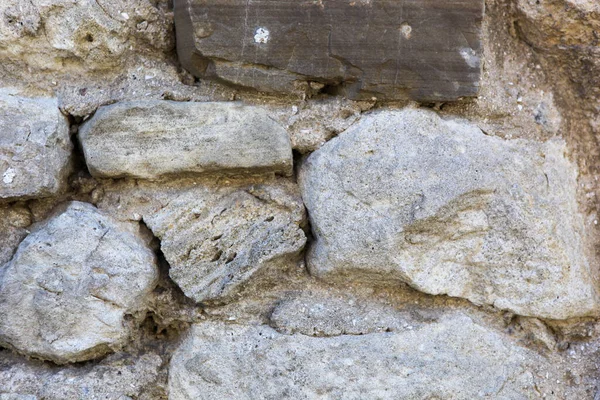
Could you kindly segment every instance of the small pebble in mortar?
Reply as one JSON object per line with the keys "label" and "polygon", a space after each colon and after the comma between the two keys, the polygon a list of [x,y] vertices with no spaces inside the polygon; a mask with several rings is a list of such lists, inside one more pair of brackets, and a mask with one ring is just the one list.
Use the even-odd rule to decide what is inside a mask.
{"label": "small pebble in mortar", "polygon": [[265,28],[260,27],[262,28],[257,28],[257,29],[254,36],[254,41],[257,43],[267,43],[269,39],[270,35],[270,32]]}

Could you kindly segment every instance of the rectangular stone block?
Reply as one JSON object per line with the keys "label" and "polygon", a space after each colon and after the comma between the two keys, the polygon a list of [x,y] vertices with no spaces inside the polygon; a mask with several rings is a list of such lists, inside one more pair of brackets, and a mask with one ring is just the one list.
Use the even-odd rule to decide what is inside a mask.
{"label": "rectangular stone block", "polygon": [[0,89],[0,199],[8,200],[46,197],[56,194],[66,183],[69,170],[69,162],[72,146],[70,139],[68,119],[59,111],[57,98],[32,98],[22,97],[13,89]]}
{"label": "rectangular stone block", "polygon": [[171,175],[183,176],[210,172],[245,173],[260,173],[290,175],[292,171],[292,151],[289,137],[285,129],[274,121],[260,108],[233,103],[205,103],[162,101],[123,102],[100,108],[91,120],[84,124],[80,129],[79,135],[88,169],[93,176],[107,178],[132,177],[152,180]]}
{"label": "rectangular stone block", "polygon": [[454,314],[413,331],[360,335],[343,335],[323,338],[299,334],[286,336],[265,325],[254,326],[208,321],[192,325],[189,333],[171,359],[169,373],[169,400],[205,400],[222,399],[239,400],[262,399],[359,400],[368,399],[390,400],[443,399],[528,399],[537,389],[542,390],[543,379],[533,379],[542,369],[548,374],[555,375],[553,365],[532,351],[516,345],[501,335],[476,323],[465,314]]}
{"label": "rectangular stone block", "polygon": [[174,0],[178,53],[182,65],[196,76],[267,92],[290,92],[314,82],[331,92],[344,94],[352,98],[436,100],[452,100],[477,94],[479,85],[481,42],[481,25],[484,7],[484,0]]}

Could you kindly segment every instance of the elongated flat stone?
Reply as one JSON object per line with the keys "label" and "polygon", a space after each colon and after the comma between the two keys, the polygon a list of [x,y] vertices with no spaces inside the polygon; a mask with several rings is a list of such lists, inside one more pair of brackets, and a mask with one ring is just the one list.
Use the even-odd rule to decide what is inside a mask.
{"label": "elongated flat stone", "polygon": [[308,81],[333,86],[351,98],[376,97],[383,99],[452,100],[477,94],[480,71],[481,27],[484,5],[483,0],[184,0],[174,0],[179,59],[183,66],[198,77],[214,79],[267,92],[290,92]]}
{"label": "elongated flat stone", "polygon": [[155,179],[168,175],[184,175],[211,172],[238,172],[292,174],[292,149],[286,130],[268,117],[260,108],[233,103],[204,103],[161,101],[136,101],[119,103],[101,108],[90,121],[82,126],[79,134],[87,165],[92,175],[96,177],[131,177]]}
{"label": "elongated flat stone", "polygon": [[[207,322],[193,325],[189,334],[171,359],[169,374],[169,400],[206,399],[349,399],[520,399],[533,398],[554,373],[546,360],[535,353],[512,343],[497,333],[477,324],[467,316],[457,314],[415,330],[399,333],[386,333],[318,338],[298,334],[283,335],[266,326],[254,326]],[[548,374],[540,373],[545,367]]]}

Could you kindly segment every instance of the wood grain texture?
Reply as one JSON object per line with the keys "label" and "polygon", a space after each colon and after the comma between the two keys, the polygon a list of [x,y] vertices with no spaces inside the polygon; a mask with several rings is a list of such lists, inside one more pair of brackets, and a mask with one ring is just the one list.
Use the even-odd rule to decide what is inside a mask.
{"label": "wood grain texture", "polygon": [[291,92],[309,82],[318,82],[351,98],[408,99],[441,101],[476,95],[479,87],[481,40],[481,25],[484,7],[482,0],[174,0],[178,53],[183,66],[198,77],[218,80],[230,84],[268,92]]}

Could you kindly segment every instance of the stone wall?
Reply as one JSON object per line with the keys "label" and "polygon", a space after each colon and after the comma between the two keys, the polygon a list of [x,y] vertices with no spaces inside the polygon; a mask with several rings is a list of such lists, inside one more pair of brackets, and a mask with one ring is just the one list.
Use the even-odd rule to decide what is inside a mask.
{"label": "stone wall", "polygon": [[[479,96],[447,102],[363,97],[352,100],[319,82],[308,80],[291,91],[261,91],[243,84],[256,65],[235,64],[244,80],[197,78],[183,68],[177,56],[173,4],[168,0],[3,0],[0,11],[0,400],[116,399],[594,399],[600,398],[600,327],[598,207],[600,152],[600,5],[594,0],[486,0],[481,28]],[[267,69],[266,85],[288,84],[292,72]]]}

